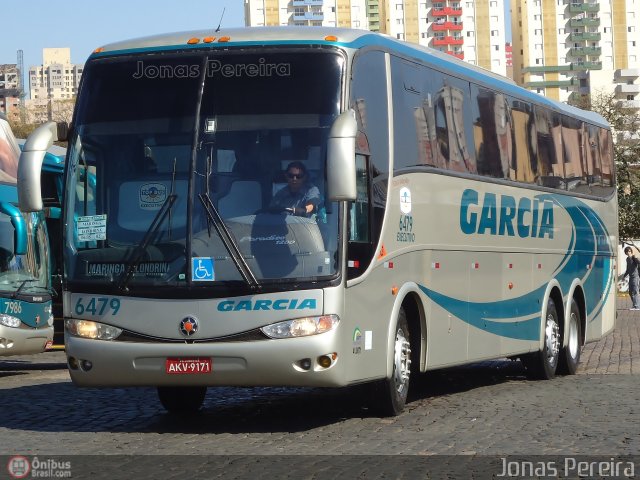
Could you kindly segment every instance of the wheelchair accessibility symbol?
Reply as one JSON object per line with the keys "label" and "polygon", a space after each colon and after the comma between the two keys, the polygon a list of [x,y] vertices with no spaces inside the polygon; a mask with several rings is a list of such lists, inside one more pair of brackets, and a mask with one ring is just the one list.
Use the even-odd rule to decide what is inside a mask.
{"label": "wheelchair accessibility symbol", "polygon": [[215,281],[214,268],[214,263],[212,258],[208,257],[193,257],[192,260],[192,281]]}

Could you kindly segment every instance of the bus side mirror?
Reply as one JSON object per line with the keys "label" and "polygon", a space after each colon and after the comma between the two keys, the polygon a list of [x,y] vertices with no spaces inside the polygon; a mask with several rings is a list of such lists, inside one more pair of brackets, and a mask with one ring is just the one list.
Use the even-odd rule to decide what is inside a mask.
{"label": "bus side mirror", "polygon": [[337,117],[330,129],[327,147],[327,198],[331,201],[352,201],[356,199],[357,192],[356,184],[355,147],[357,131],[357,123],[354,111],[350,109],[344,112]]}
{"label": "bus side mirror", "polygon": [[40,181],[42,164],[47,151],[57,139],[58,130],[55,122],[47,122],[36,129],[27,139],[23,147],[18,165],[18,177],[17,181],[19,206],[21,211],[26,212],[34,212],[41,211],[43,207]]}

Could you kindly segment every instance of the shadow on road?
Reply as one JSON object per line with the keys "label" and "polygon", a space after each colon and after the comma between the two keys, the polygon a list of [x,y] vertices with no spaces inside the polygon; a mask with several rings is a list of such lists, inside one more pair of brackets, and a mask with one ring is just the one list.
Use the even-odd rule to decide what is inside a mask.
{"label": "shadow on road", "polygon": [[[7,388],[2,391],[3,407],[0,411],[0,426],[8,429],[50,432],[146,432],[169,433],[245,433],[268,432],[301,432],[352,418],[377,417],[376,411],[363,405],[369,402],[371,389],[360,386],[339,389],[275,388],[256,387],[248,388],[213,387],[208,390],[203,409],[196,414],[170,415],[161,407],[154,388],[79,389],[69,381]],[[413,376],[408,408],[428,408],[430,398],[455,394],[484,386],[525,379],[519,362],[491,362]],[[17,371],[3,372],[9,375],[25,373]],[[47,368],[41,363],[37,369]]]}

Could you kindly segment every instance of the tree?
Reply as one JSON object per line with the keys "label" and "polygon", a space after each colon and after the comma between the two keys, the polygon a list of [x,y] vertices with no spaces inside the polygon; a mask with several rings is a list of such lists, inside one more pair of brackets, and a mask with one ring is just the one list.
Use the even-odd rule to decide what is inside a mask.
{"label": "tree", "polygon": [[619,214],[619,235],[621,243],[629,243],[633,239],[640,239],[640,112],[636,109],[625,108],[619,99],[615,99],[615,94],[599,91],[583,98],[574,105],[580,108],[593,111],[603,116],[610,124],[613,130],[614,146],[614,159],[616,167],[616,172]]}

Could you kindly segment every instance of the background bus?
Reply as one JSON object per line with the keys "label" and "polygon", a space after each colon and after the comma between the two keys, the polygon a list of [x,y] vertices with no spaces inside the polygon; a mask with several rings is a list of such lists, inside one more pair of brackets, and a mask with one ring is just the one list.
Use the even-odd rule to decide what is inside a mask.
{"label": "background bus", "polygon": [[[70,136],[65,183],[64,227],[64,290],[65,342],[71,379],[79,386],[153,385],[168,411],[199,409],[209,385],[344,386],[367,382],[375,386],[373,398],[387,414],[398,414],[405,404],[411,374],[490,358],[521,357],[532,377],[551,378],[556,372],[575,373],[582,345],[612,330],[615,319],[614,273],[617,215],[610,130],[601,116],[547,100],[503,78],[434,51],[367,32],[338,29],[234,29],[213,37],[207,32],[181,33],[118,43],[98,49],[86,63]],[[321,198],[310,215],[299,215],[295,205],[274,213],[274,197],[288,181],[302,176],[316,187]],[[304,171],[292,174],[291,161],[302,162]]]}
{"label": "background bus", "polygon": [[19,196],[18,192],[19,162],[24,161],[17,143],[4,114],[0,114],[0,355],[28,354],[41,352],[51,345],[53,337],[53,321],[51,296],[49,244],[45,220],[42,210],[23,214],[16,206]]}

